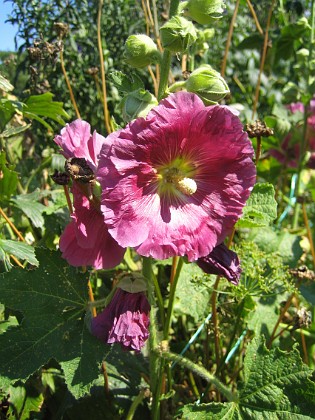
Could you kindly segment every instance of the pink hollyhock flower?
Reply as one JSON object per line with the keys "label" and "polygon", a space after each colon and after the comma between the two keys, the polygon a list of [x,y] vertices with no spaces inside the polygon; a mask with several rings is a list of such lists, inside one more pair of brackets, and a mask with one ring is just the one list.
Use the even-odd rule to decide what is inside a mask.
{"label": "pink hollyhock flower", "polygon": [[[296,168],[298,164],[300,156],[300,143],[292,143],[292,133],[289,133],[284,139],[281,144],[280,149],[276,149],[272,148],[267,152],[281,163],[286,165],[287,167]],[[307,120],[307,124],[306,139],[308,143],[308,149],[311,153],[307,165],[310,168],[315,169],[315,98],[310,103],[309,109],[311,114]],[[304,105],[300,102],[296,102],[298,103],[293,103],[288,106],[289,111],[293,113],[299,112],[304,113]],[[299,134],[301,139],[303,135],[303,127],[299,128],[296,127],[295,129]]]}
{"label": "pink hollyhock flower", "polygon": [[208,256],[204,257],[198,259],[196,263],[205,273],[212,274],[216,274],[224,277],[232,283],[237,285],[241,274],[241,270],[240,263],[239,259],[236,253],[226,247],[224,243],[222,243],[214,248]]}
{"label": "pink hollyhock flower", "polygon": [[150,111],[147,117],[134,120],[123,129],[109,135],[101,150],[97,176],[103,190],[101,206],[110,233],[122,247],[130,246],[135,248],[140,255],[163,259],[174,256],[187,256],[189,261],[193,261],[210,253],[216,245],[222,242],[242,213],[242,209],[255,182],[256,171],[252,161],[253,149],[239,119],[230,108],[222,106],[212,106],[206,107],[196,94],[186,92],[178,92],[171,95]]}
{"label": "pink hollyhock flower", "polygon": [[99,339],[108,344],[119,343],[126,350],[134,350],[139,352],[144,345],[149,336],[148,330],[150,321],[149,318],[150,305],[144,292],[130,293],[118,288],[113,298],[107,307],[91,321],[91,332]]}
{"label": "pink hollyhock flower", "polygon": [[97,165],[99,153],[104,142],[106,139],[95,131],[91,134],[91,129],[90,124],[83,120],[77,119],[64,127],[61,131],[61,133],[54,138],[54,141],[61,147],[63,156],[67,159],[75,157],[78,158],[85,158],[91,169],[95,172]]}
{"label": "pink hollyhock flower", "polygon": [[[99,207],[95,206],[95,200],[92,202],[84,195],[82,186],[79,182],[73,181],[73,186],[71,190],[74,197],[74,211],[71,217],[72,221],[68,224],[60,238],[59,244],[62,255],[71,265],[75,266],[90,265],[97,269],[110,268],[114,267],[121,262],[125,251],[109,234]],[[92,136],[90,132],[90,126],[87,122],[80,120],[76,120],[65,127],[61,130],[61,134],[55,137],[54,141],[62,148],[62,153],[67,159],[72,158],[84,158],[91,170],[95,172],[98,161],[98,155],[105,138],[94,131]]]}

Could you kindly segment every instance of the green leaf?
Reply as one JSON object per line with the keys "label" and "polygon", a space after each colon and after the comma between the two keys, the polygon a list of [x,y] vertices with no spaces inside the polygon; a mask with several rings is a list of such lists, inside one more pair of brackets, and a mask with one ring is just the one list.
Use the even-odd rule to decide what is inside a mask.
{"label": "green leaf", "polygon": [[9,387],[9,402],[10,404],[9,409],[9,413],[12,418],[19,419],[29,419],[31,414],[32,413],[39,412],[43,403],[44,399],[43,394],[38,392],[38,391],[34,385],[32,386],[29,384],[25,385],[21,384]]}
{"label": "green leaf", "polygon": [[34,270],[26,270],[15,268],[11,272],[0,275],[0,299],[7,309],[22,312],[23,318],[20,326],[12,328],[0,335],[0,363],[1,369],[0,388],[6,389],[13,382],[18,379],[26,379],[43,365],[47,363],[51,358],[55,358],[63,368],[67,384],[71,392],[78,397],[87,393],[99,374],[99,365],[105,350],[105,346],[88,332],[84,323],[84,316],[87,300],[87,284],[88,276],[69,266],[60,257],[60,253],[38,248],[36,254],[40,263],[39,268]]}
{"label": "green leaf", "polygon": [[24,124],[26,125],[15,127],[10,127],[7,129],[3,131],[2,136],[4,138],[8,138],[20,134],[25,131],[31,127],[31,124]]}
{"label": "green leaf", "polygon": [[301,360],[298,350],[295,348],[290,352],[284,352],[277,348],[268,351],[260,339],[256,338],[248,346],[244,362],[244,382],[240,387],[240,410],[243,418],[266,418],[266,414],[268,419],[291,418],[312,418],[315,408],[315,383],[310,380],[312,372]]}
{"label": "green leaf", "polygon": [[174,309],[176,314],[184,314],[192,316],[196,322],[204,318],[204,317],[209,311],[209,302],[211,291],[209,287],[204,280],[210,278],[195,264],[185,264],[181,272],[176,289],[176,295]]}
{"label": "green leaf", "polygon": [[31,264],[31,265],[38,266],[38,261],[35,256],[35,251],[33,247],[25,243],[11,240],[5,240],[0,239],[0,248],[7,254],[13,255],[19,259],[21,260],[25,260]]}
{"label": "green leaf", "polygon": [[233,403],[213,403],[209,404],[202,404],[198,405],[190,404],[186,405],[183,409],[180,410],[180,414],[182,415],[181,419],[186,420],[234,420],[241,420],[237,407],[237,404]]}
{"label": "green leaf", "polygon": [[140,77],[134,74],[126,75],[120,71],[115,71],[111,73],[110,72],[110,77],[113,83],[120,93],[129,93],[139,89],[144,89],[144,84]]}
{"label": "green leaf", "polygon": [[259,227],[268,226],[277,216],[277,203],[274,197],[275,193],[274,188],[272,184],[264,183],[259,183],[255,185],[253,190],[243,210],[243,214],[241,218],[237,223],[237,227]]}
{"label": "green leaf", "polygon": [[24,212],[26,216],[30,219],[35,227],[43,229],[44,225],[44,219],[42,213],[46,211],[46,207],[42,204],[35,201],[41,198],[40,192],[36,191],[30,194],[20,195],[15,198],[11,200],[20,210]]}
{"label": "green leaf", "polygon": [[258,245],[260,249],[264,250],[266,253],[271,254],[277,252],[282,258],[284,263],[291,267],[295,267],[297,262],[302,255],[303,251],[300,245],[301,238],[298,236],[290,233],[286,231],[276,231],[269,227],[257,229],[252,229],[249,235],[248,239],[254,242]]}
{"label": "green leaf", "polygon": [[53,101],[53,93],[48,92],[41,95],[37,95],[31,96],[25,102],[26,106],[23,111],[23,115],[31,119],[35,119],[44,124],[47,128],[51,128],[49,124],[39,116],[51,118],[53,120],[62,125],[66,125],[64,119],[69,119],[69,116],[63,108],[63,103]]}
{"label": "green leaf", "polygon": [[9,169],[8,164],[6,160],[6,156],[5,152],[1,152],[0,155],[0,197],[10,199],[11,195],[15,194],[18,183],[18,176],[17,172],[13,171],[14,170]]}
{"label": "green leaf", "polygon": [[246,37],[243,41],[241,41],[237,48],[241,50],[248,49],[256,49],[260,51],[263,45],[264,39],[263,35],[259,34],[260,33],[256,33]]}
{"label": "green leaf", "polygon": [[14,86],[5,78],[0,74],[0,90],[5,91],[3,92],[8,92],[13,90],[14,88]]}
{"label": "green leaf", "polygon": [[12,103],[13,102],[9,100],[4,98],[5,99],[0,99],[0,133],[4,130],[6,125],[11,119],[14,115],[15,113],[15,109]]}
{"label": "green leaf", "polygon": [[244,382],[239,384],[239,398],[238,402],[220,404],[216,403],[197,405],[189,404],[182,409],[183,419],[219,419],[231,420],[244,419],[267,420],[290,419],[312,419],[315,411],[315,384],[311,379],[312,371],[302,361],[296,348],[289,352],[284,352],[277,348],[268,351],[260,339],[255,338],[248,346],[244,362]]}

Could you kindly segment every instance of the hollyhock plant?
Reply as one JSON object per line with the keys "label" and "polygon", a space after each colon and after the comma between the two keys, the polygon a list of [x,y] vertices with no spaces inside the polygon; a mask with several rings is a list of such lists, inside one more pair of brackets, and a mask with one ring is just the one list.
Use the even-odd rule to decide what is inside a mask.
{"label": "hollyhock plant", "polygon": [[239,259],[236,253],[226,247],[227,246],[223,243],[214,248],[208,256],[197,259],[197,265],[205,272],[209,274],[216,274],[224,277],[230,281],[233,284],[237,285],[241,274],[241,270],[240,263]]}
{"label": "hollyhock plant", "polygon": [[149,336],[148,330],[150,322],[149,317],[150,305],[144,292],[130,293],[118,287],[116,293],[111,301],[102,312],[92,319],[91,324],[91,332],[99,339],[108,344],[118,343],[126,350],[134,350],[139,352],[144,345]]}
{"label": "hollyhock plant", "polygon": [[146,118],[139,118],[131,122],[123,129],[109,135],[101,150],[97,176],[103,190],[101,202],[101,206],[109,232],[122,247],[131,246],[141,255],[158,259],[186,255],[190,262],[206,256],[230,233],[235,223],[241,215],[243,207],[255,182],[256,171],[252,160],[253,148],[236,113],[228,107],[218,105],[206,107],[196,94],[187,92],[178,92],[171,95],[150,111]]}
{"label": "hollyhock plant", "polygon": [[[84,185],[76,181],[73,181],[72,191],[74,198],[74,211],[71,217],[72,221],[68,224],[60,238],[59,246],[63,257],[67,260],[69,264],[75,266],[90,265],[97,269],[110,268],[114,267],[122,261],[125,250],[119,246],[109,233],[103,220],[97,200],[89,200],[84,193]],[[105,138],[94,131],[92,136],[90,132],[90,126],[87,122],[80,120],[76,120],[62,129],[60,135],[56,136],[54,140],[62,149],[62,153],[67,159],[76,158],[83,158],[91,171],[92,176],[95,171],[98,160],[98,155]]]}
{"label": "hollyhock plant", "polygon": [[[280,149],[276,149],[272,148],[268,150],[269,154],[279,161],[281,163],[291,168],[296,168],[298,165],[300,154],[300,143],[292,143],[292,133],[289,133],[284,139],[281,144]],[[308,150],[310,151],[310,155],[307,163],[307,167],[315,169],[315,99],[310,101],[309,110],[311,114],[307,119],[306,140],[308,144]],[[299,112],[304,113],[304,105],[300,102],[296,102],[298,103],[293,103],[288,106],[289,112],[294,113]],[[303,127],[300,128],[299,135],[301,139],[303,135]]]}

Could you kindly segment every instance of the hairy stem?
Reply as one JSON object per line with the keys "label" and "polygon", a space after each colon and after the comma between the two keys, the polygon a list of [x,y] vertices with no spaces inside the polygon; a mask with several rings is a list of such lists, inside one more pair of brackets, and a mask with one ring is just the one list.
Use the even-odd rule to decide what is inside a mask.
{"label": "hairy stem", "polygon": [[75,99],[71,85],[65,68],[63,56],[63,49],[61,49],[60,52],[60,62],[63,75],[64,75],[65,81],[67,85],[71,101],[75,111],[76,115],[78,119],[81,119],[80,113]]}
{"label": "hairy stem", "polygon": [[229,29],[224,55],[221,67],[221,76],[224,77],[227,63],[227,58],[230,47],[236,19],[240,2],[240,0],[237,0],[235,6]]}

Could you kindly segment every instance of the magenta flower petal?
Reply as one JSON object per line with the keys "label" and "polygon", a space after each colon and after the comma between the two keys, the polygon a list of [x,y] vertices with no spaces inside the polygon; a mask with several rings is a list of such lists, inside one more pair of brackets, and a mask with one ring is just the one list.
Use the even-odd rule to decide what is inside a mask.
{"label": "magenta flower petal", "polygon": [[74,197],[74,203],[75,211],[71,217],[73,222],[69,223],[60,238],[59,246],[62,253],[62,257],[66,259],[70,265],[76,266],[80,266],[84,265],[91,266],[97,269],[104,269],[113,268],[122,261],[124,255],[125,249],[118,245],[109,233],[106,226],[102,215],[89,201],[81,192],[78,186],[75,183],[72,190]]}
{"label": "magenta flower petal", "polygon": [[241,274],[241,270],[240,263],[239,259],[236,253],[226,247],[224,243],[222,243],[214,248],[208,256],[201,258],[197,260],[197,264],[205,273],[210,274],[216,274],[224,277],[232,283],[237,285]]}
{"label": "magenta flower petal", "polygon": [[126,350],[134,350],[139,352],[144,345],[149,336],[148,330],[150,321],[149,316],[150,306],[148,300],[143,292],[134,293],[130,293],[118,288],[113,298],[107,307],[98,315],[92,319],[91,326],[91,332],[99,339],[108,344],[118,343]]}
{"label": "magenta flower petal", "polygon": [[131,246],[141,255],[162,259],[170,257],[187,255],[189,262],[208,255],[217,244],[222,242],[242,213],[242,209],[255,182],[256,171],[252,161],[253,149],[238,117],[228,107],[218,106],[205,107],[196,94],[185,92],[178,92],[165,99],[149,113],[146,119],[140,118],[128,124],[126,128],[109,135],[101,151],[97,177],[103,187],[102,202],[102,210],[110,233],[122,247]]}
{"label": "magenta flower petal", "polygon": [[77,119],[64,127],[61,131],[61,134],[56,136],[54,140],[62,149],[62,153],[65,157],[67,159],[74,157],[81,158],[85,158],[94,172],[96,170],[98,155],[105,140],[106,139],[95,131],[92,136],[90,124],[83,120]]}

